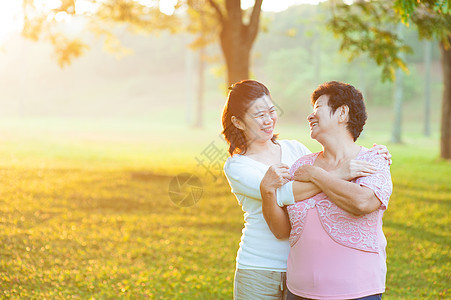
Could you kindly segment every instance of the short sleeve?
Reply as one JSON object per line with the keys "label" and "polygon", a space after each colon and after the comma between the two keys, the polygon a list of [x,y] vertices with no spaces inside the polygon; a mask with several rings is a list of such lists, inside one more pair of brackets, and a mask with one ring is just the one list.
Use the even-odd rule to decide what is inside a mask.
{"label": "short sleeve", "polygon": [[358,178],[356,181],[357,184],[364,186],[372,190],[378,199],[381,201],[383,209],[387,209],[389,200],[393,190],[392,180],[391,179],[390,168],[386,159],[374,152],[369,152],[361,159],[376,165],[377,172],[368,176]]}

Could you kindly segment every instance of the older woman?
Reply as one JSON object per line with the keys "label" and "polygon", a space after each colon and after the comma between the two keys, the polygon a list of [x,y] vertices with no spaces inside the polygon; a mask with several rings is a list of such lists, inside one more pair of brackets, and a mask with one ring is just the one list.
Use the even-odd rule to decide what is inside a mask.
{"label": "older woman", "polygon": [[[270,165],[277,164],[280,171],[285,177],[289,177],[288,168],[301,156],[311,153],[305,146],[295,140],[277,140],[277,136],[274,132],[277,121],[277,114],[269,91],[266,86],[256,80],[245,80],[235,84],[231,87],[223,113],[223,134],[229,145],[230,156],[224,166],[224,170],[232,190],[244,212],[244,227],[236,260],[236,269],[234,283],[234,299],[284,299],[286,294],[285,276],[288,253],[290,248],[288,240],[289,230],[273,235],[263,217],[260,184]],[[320,189],[314,184],[297,181],[277,190],[281,201],[301,200],[319,193]],[[372,165],[364,162],[352,161],[345,164],[339,169],[333,172],[337,178],[353,178],[357,176],[367,175],[374,172]],[[283,217],[280,222],[275,221],[272,225],[286,227],[290,226],[284,210],[280,211]],[[384,156],[390,157],[385,147],[378,147],[374,153],[380,150]]]}
{"label": "older woman", "polygon": [[[362,130],[367,118],[362,94],[352,86],[348,84],[332,81],[319,86],[312,94],[313,113],[308,116],[311,137],[319,142],[323,147],[323,151],[306,155],[297,160],[289,170],[295,181],[314,183],[323,192],[299,202],[286,201],[291,227],[284,225],[282,209],[276,202],[277,195],[276,188],[283,183],[284,171],[277,167],[271,167],[262,180],[261,187],[263,202],[263,213],[273,234],[280,234],[290,230],[290,250],[287,265],[287,273],[288,299],[380,299],[385,289],[386,267],[386,240],[382,230],[382,216],[387,207],[392,190],[391,177],[387,161],[369,150],[355,143]],[[369,162],[376,166],[376,172],[367,176],[348,181],[331,176],[330,172],[340,167],[349,160],[359,160]]]}

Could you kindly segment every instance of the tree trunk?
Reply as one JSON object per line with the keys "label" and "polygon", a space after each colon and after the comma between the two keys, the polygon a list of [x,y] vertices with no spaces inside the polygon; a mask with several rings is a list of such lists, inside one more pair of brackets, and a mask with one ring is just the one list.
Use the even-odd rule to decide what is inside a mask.
{"label": "tree trunk", "polygon": [[227,81],[229,85],[238,81],[250,78],[249,77],[250,57],[251,50],[259,29],[259,21],[261,10],[262,0],[256,0],[248,24],[244,24],[242,19],[241,0],[226,0],[226,14],[222,15],[218,9],[217,9],[222,25],[220,36],[221,46],[227,68]]}
{"label": "tree trunk", "polygon": [[252,45],[249,45],[249,41],[246,40],[246,34],[244,28],[239,28],[237,31],[233,28],[238,27],[233,24],[229,24],[225,26],[221,35],[221,46],[227,68],[227,78],[228,86],[235,82],[249,78],[250,57],[250,53]]}
{"label": "tree trunk", "polygon": [[[394,104],[394,126],[393,126],[391,142],[396,143],[402,143],[401,137],[402,127],[402,109],[403,97],[404,85],[403,87],[404,76],[403,71],[399,68],[397,68],[395,77]],[[403,38],[403,33],[404,25],[400,23],[397,28],[398,36]],[[401,52],[400,56],[403,61],[405,59],[403,54]]]}
{"label": "tree trunk", "polygon": [[432,43],[429,39],[424,42],[425,46],[425,52],[424,56],[425,60],[424,65],[425,63],[425,96],[424,101],[425,99],[424,114],[424,135],[428,137],[430,136],[430,109],[431,95],[430,97],[431,91],[431,68],[432,50],[431,52]]}
{"label": "tree trunk", "polygon": [[[442,65],[443,73],[444,87],[442,105],[441,128],[441,151],[440,156],[445,159],[451,159],[451,48],[445,49],[444,43],[440,43],[440,47],[442,56]],[[451,43],[451,38],[448,38],[450,43]]]}
{"label": "tree trunk", "polygon": [[[205,78],[205,46],[201,45],[198,51],[199,56],[198,59],[198,70],[197,95],[197,99],[196,120],[194,126],[198,128],[203,128],[204,102]],[[200,8],[200,30],[202,39],[204,39],[205,26],[204,11]]]}
{"label": "tree trunk", "polygon": [[402,127],[402,114],[403,92],[403,77],[404,75],[402,70],[398,68],[396,71],[395,87],[394,94],[394,124],[393,126],[391,142],[396,143],[401,143],[402,141],[401,137]]}
{"label": "tree trunk", "polygon": [[[185,92],[185,120],[187,124],[192,125],[192,110],[194,99],[194,91],[193,86],[194,70],[193,61],[194,63],[193,50],[188,49],[188,45],[185,50]],[[187,41],[187,45],[191,42]]]}
{"label": "tree trunk", "polygon": [[203,46],[198,50],[199,53],[198,68],[198,72],[197,95],[197,108],[196,121],[194,125],[194,126],[198,128],[202,128],[203,126],[203,117],[204,99],[204,95],[205,75],[204,77],[205,65],[204,59],[205,53],[205,49]]}

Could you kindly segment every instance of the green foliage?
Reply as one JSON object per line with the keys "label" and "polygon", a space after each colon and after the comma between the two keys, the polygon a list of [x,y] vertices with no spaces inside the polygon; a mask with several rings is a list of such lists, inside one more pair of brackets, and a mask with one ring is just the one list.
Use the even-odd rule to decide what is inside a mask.
{"label": "green foliage", "polygon": [[[363,93],[368,105],[391,105],[393,96],[392,85],[390,81],[380,82],[381,69],[368,54],[363,53],[352,61],[347,60],[340,52],[340,45],[326,27],[325,17],[328,7],[322,6],[318,7],[305,5],[292,8],[286,11],[275,14],[266,14],[265,18],[271,18],[272,25],[266,33],[260,35],[254,48],[257,54],[254,59],[254,66],[257,74],[256,78],[263,81],[269,86],[274,99],[283,109],[288,116],[295,117],[311,110],[309,100],[310,94],[320,83],[331,80],[338,80],[351,83],[360,89]],[[410,55],[405,58],[405,62],[411,69],[411,75],[405,77],[405,102],[417,103],[423,100],[422,69],[424,44],[418,39],[418,33],[413,28],[406,28],[404,41],[410,48],[415,49],[415,56]],[[437,83],[433,90],[434,95],[440,95],[440,77],[432,80]],[[434,60],[439,61],[439,51],[437,45],[434,45]],[[284,33],[295,30],[296,34],[290,37]]]}
{"label": "green foliage", "polygon": [[382,66],[382,80],[394,80],[396,68],[400,68],[407,72],[407,67],[405,62],[402,58],[401,53],[413,53],[412,49],[403,42],[394,31],[394,27],[400,20],[398,16],[394,14],[390,6],[384,1],[365,2],[361,1],[353,5],[347,5],[343,4],[338,6],[329,26],[336,36],[342,37],[340,50],[348,53],[350,61],[354,59],[363,53],[367,53],[378,65]]}
{"label": "green foliage", "polygon": [[446,48],[450,47],[449,39],[451,36],[451,15],[449,10],[445,15],[435,10],[425,10],[419,9],[413,13],[411,17],[412,22],[416,25],[419,34],[421,38],[430,39],[435,39],[441,42]]}
{"label": "green foliage", "polygon": [[[421,1],[409,0],[396,0],[394,3],[394,8],[398,15],[399,15],[403,18],[403,22],[408,23],[409,19],[412,15],[416,14],[418,8],[428,10],[437,14],[438,15],[446,15],[451,13],[450,9],[451,7],[449,0],[425,0]],[[443,29],[437,28],[434,30],[441,30]]]}
{"label": "green foliage", "polygon": [[382,66],[382,80],[394,80],[396,68],[401,68],[404,72],[408,71],[405,61],[402,57],[402,53],[413,53],[411,49],[400,36],[396,28],[401,21],[407,26],[414,22],[420,38],[435,39],[449,47],[449,37],[451,37],[451,17],[448,3],[444,0],[429,0],[425,1],[407,0],[397,0],[393,1],[360,1],[350,5],[341,4],[336,6],[333,17],[330,22],[330,27],[337,37],[341,37],[341,50],[346,50],[351,60],[363,53],[367,53],[378,65]]}

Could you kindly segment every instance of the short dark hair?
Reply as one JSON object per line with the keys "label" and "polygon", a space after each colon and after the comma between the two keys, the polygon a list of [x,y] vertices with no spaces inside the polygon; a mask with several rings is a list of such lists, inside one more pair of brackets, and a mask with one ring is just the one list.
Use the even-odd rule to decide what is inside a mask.
{"label": "short dark hair", "polygon": [[[254,80],[244,80],[234,84],[229,88],[229,92],[222,116],[223,134],[229,146],[228,152],[231,156],[235,153],[242,154],[246,153],[249,146],[243,131],[239,129],[232,123],[231,118],[233,116],[243,121],[246,113],[255,99],[258,99],[265,95],[271,98],[268,88],[263,84]],[[271,139],[274,144],[277,138],[277,134],[276,133]]]}
{"label": "short dark hair", "polygon": [[318,98],[323,95],[328,95],[329,99],[328,104],[331,108],[333,114],[339,106],[345,105],[349,107],[349,119],[346,127],[353,137],[355,142],[362,131],[367,119],[367,115],[364,100],[361,92],[351,85],[346,83],[335,81],[331,81],[320,85],[311,95],[311,103],[314,105]]}

